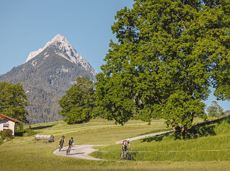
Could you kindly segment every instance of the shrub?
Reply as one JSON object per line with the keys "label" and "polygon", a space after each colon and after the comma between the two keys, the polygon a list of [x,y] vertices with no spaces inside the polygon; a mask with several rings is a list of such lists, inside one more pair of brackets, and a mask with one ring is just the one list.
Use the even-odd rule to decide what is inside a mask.
{"label": "shrub", "polygon": [[2,132],[3,131],[0,131],[0,143],[1,145],[3,141]]}
{"label": "shrub", "polygon": [[22,135],[27,136],[31,136],[36,134],[36,132],[30,128],[28,128],[24,130],[24,134]]}
{"label": "shrub", "polygon": [[15,136],[23,136],[24,132],[24,129],[23,124],[16,124],[15,129]]}
{"label": "shrub", "polygon": [[1,132],[1,136],[3,140],[6,139],[12,139],[13,137],[12,132],[13,134],[12,130],[8,129],[6,129]]}

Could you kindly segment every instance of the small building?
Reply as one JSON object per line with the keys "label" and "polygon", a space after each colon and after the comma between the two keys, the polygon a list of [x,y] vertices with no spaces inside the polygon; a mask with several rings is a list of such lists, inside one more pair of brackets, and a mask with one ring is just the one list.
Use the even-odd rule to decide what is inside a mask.
{"label": "small building", "polygon": [[8,129],[12,130],[12,135],[14,135],[15,131],[15,124],[18,123],[22,123],[22,122],[18,120],[2,114],[0,114],[0,131],[2,131],[6,129]]}

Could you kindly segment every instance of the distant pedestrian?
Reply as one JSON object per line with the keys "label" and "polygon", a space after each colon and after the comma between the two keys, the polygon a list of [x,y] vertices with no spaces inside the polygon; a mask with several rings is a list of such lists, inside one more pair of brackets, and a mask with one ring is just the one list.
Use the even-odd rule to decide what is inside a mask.
{"label": "distant pedestrian", "polygon": [[66,152],[67,155],[70,154],[71,149],[74,144],[74,140],[73,137],[71,137],[68,143],[68,148]]}
{"label": "distant pedestrian", "polygon": [[64,144],[65,138],[63,135],[59,141],[59,151],[61,151],[61,149],[62,149]]}

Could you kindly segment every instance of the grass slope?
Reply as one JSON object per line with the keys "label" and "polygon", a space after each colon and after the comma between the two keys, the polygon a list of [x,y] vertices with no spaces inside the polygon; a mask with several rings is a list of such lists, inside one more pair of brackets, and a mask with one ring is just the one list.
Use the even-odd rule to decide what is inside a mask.
{"label": "grass slope", "polygon": [[[214,128],[215,136],[211,136],[201,137],[196,139],[182,140],[176,140],[172,137],[168,137],[160,141],[146,142],[138,141],[130,144],[130,152],[134,155],[135,160],[142,161],[230,161],[230,124],[228,119],[220,123],[212,125]],[[112,146],[102,147],[98,148],[101,149],[93,154],[95,157],[108,159],[113,160],[118,160],[120,155],[120,145],[114,145]]]}
{"label": "grass slope", "polygon": [[[92,171],[101,171],[106,170],[110,171],[121,170],[134,170],[136,171],[141,170],[170,171],[193,171],[197,170],[210,171],[227,171],[230,167],[229,161],[221,161],[187,162],[151,161],[123,161],[119,160],[105,161],[88,161],[57,156],[53,155],[53,151],[57,148],[59,142],[51,143],[45,143],[41,141],[36,142],[32,136],[28,137],[17,137],[11,141],[4,143],[0,146],[0,171],[51,171],[55,170],[60,171],[73,171],[77,170]],[[109,122],[101,119],[97,119],[85,124],[75,125],[68,125],[63,122],[56,122],[45,124],[37,124],[32,126],[39,134],[53,134],[57,140],[64,134],[68,139],[71,135],[77,140],[77,144],[112,144],[116,141],[125,138],[140,135],[146,133],[164,130],[166,127],[162,120],[153,121],[152,125],[147,125],[146,123],[139,121],[130,121],[126,126],[118,126],[113,124],[113,122]],[[136,151],[143,147],[141,142],[136,142],[131,144]],[[150,150],[153,148],[147,146],[145,150]],[[119,151],[119,146],[111,148],[118,148]],[[225,136],[225,130],[222,135]],[[164,142],[156,142],[159,144]],[[140,147],[137,147],[139,143]]]}

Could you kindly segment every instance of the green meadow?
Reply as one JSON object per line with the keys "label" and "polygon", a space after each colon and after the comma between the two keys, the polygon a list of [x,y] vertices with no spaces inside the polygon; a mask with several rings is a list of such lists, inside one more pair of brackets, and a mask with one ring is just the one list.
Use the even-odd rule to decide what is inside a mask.
{"label": "green meadow", "polygon": [[[175,140],[173,136],[169,136],[164,138],[160,141],[154,141],[150,142],[138,141],[131,143],[130,148],[130,152],[133,156],[135,160],[140,161],[230,161],[230,125],[229,121],[224,121],[219,124],[214,124],[210,126],[213,127],[213,134],[217,135],[201,137],[193,139],[181,140]],[[104,158],[110,160],[119,160],[120,149],[120,145],[112,145],[114,146],[100,147],[98,151],[93,154],[95,157]]]}
{"label": "green meadow", "polygon": [[[134,120],[130,121],[124,126],[116,125],[112,122],[101,119],[96,119],[84,124],[68,125],[62,121],[43,124],[32,125],[32,127],[37,134],[54,134],[56,142],[52,143],[48,143],[41,141],[35,141],[34,136],[16,137],[12,140],[4,143],[0,145],[0,171],[51,171],[55,170],[60,171],[87,170],[114,170],[134,170],[179,171],[177,170],[186,171],[204,170],[207,171],[224,171],[230,170],[230,157],[229,153],[230,145],[230,127],[228,121],[215,126],[216,135],[189,140],[175,140],[170,136],[165,138],[161,141],[144,142],[140,141],[130,143],[130,151],[135,154],[135,160],[131,161],[120,160],[120,145],[114,145],[116,141],[126,138],[158,131],[166,130],[167,128],[163,120],[154,120],[150,126],[144,122]],[[90,161],[78,159],[56,156],[52,153],[58,146],[58,139],[64,134],[67,140],[72,135],[78,144],[100,144],[105,146],[100,147],[98,151],[91,155],[105,159],[104,161]]]}

